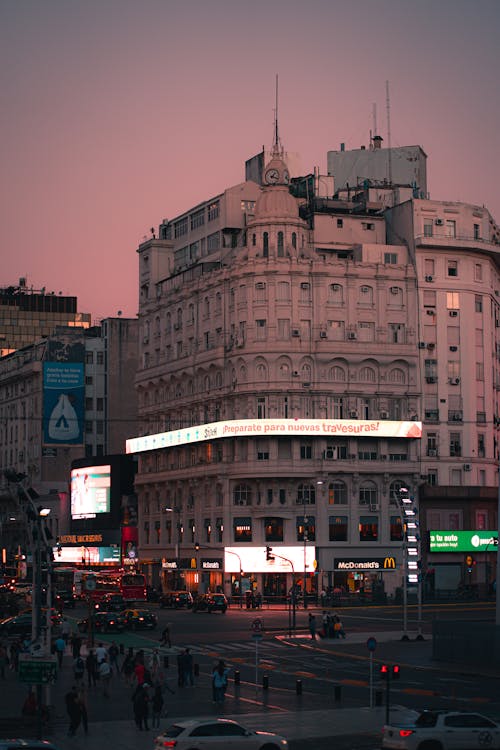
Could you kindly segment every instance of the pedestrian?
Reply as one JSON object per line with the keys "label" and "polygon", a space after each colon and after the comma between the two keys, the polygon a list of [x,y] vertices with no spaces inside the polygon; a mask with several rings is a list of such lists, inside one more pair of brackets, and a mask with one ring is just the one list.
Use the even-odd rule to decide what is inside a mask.
{"label": "pedestrian", "polygon": [[102,642],[101,641],[95,651],[98,667],[108,656],[108,652],[106,648],[104,646]]}
{"label": "pedestrian", "polygon": [[85,666],[87,674],[88,687],[95,687],[97,683],[98,676],[97,667],[97,659],[94,650],[91,648],[87,655],[85,662]]}
{"label": "pedestrian", "polygon": [[144,664],[143,659],[139,652],[136,656],[135,659],[134,673],[137,685],[140,686],[146,682],[145,673],[146,675],[146,669]]}
{"label": "pedestrian", "polygon": [[115,668],[116,674],[118,674],[120,670],[118,660],[119,652],[119,648],[115,642],[116,641],[112,641],[111,645],[109,647],[108,651],[111,669]]}
{"label": "pedestrian", "polygon": [[74,658],[73,665],[73,671],[74,675],[75,683],[78,688],[82,686],[84,678],[85,670],[85,663],[82,656],[78,655],[75,660]]}
{"label": "pedestrian", "polygon": [[334,615],[333,622],[334,633],[334,637],[346,639],[346,634],[342,622],[338,615]]}
{"label": "pedestrian", "polygon": [[85,735],[88,735],[88,714],[87,697],[85,689],[83,683],[78,691],[77,699],[81,714],[81,720],[83,727]]}
{"label": "pedestrian", "polygon": [[185,687],[194,687],[194,682],[193,670],[194,668],[193,657],[190,651],[189,646],[184,650],[182,663],[183,675],[183,683]]}
{"label": "pedestrian", "polygon": [[7,651],[4,645],[0,643],[0,675],[1,679],[5,679],[6,675],[5,671],[8,664],[8,658]]}
{"label": "pedestrian", "polygon": [[65,697],[66,708],[70,721],[68,732],[68,736],[74,736],[81,722],[81,708],[78,699],[78,695],[76,687],[75,685],[68,692]]}
{"label": "pedestrian", "polygon": [[132,649],[130,648],[122,664],[121,671],[124,677],[126,684],[131,685],[133,684],[134,672],[134,657]]}
{"label": "pedestrian", "polygon": [[164,700],[162,691],[162,687],[159,685],[155,685],[154,692],[152,700],[152,728],[159,728],[162,709],[164,704]]}
{"label": "pedestrian", "polygon": [[160,645],[164,645],[169,647],[167,648],[171,648],[170,626],[168,623],[164,628],[162,632],[160,641]]}
{"label": "pedestrian", "polygon": [[71,643],[73,659],[75,659],[80,655],[80,651],[82,643],[82,639],[78,633],[73,633],[71,637]]}
{"label": "pedestrian", "polygon": [[322,614],[322,629],[320,632],[320,636],[324,638],[328,637],[328,625],[329,615],[325,609]]}
{"label": "pedestrian", "polygon": [[152,652],[149,657],[148,664],[148,668],[151,675],[152,681],[154,682],[156,678],[156,675],[160,672],[161,668],[161,660],[159,652],[157,648],[154,648]]}
{"label": "pedestrian", "polygon": [[148,683],[143,683],[137,686],[132,697],[135,723],[139,730],[146,729],[144,730],[149,730],[148,720],[149,712],[149,693],[148,691],[149,687]]}
{"label": "pedestrian", "polygon": [[99,680],[102,685],[103,691],[103,695],[106,697],[110,697],[110,693],[111,667],[107,658],[107,656],[99,665],[98,670]]}
{"label": "pedestrian", "polygon": [[66,617],[64,617],[61,624],[61,633],[66,643],[68,642],[70,635],[71,631],[71,627],[69,622]]}
{"label": "pedestrian", "polygon": [[316,620],[315,616],[311,613],[309,613],[308,618],[308,625],[311,639],[316,640]]}
{"label": "pedestrian", "polygon": [[66,648],[66,642],[61,634],[56,640],[55,643],[55,650],[58,662],[58,665],[60,669],[62,668],[63,658],[64,653]]}
{"label": "pedestrian", "polygon": [[212,677],[213,697],[216,704],[222,704],[225,699],[225,694],[228,682],[228,673],[229,671],[225,666],[224,662],[221,659],[213,670]]}

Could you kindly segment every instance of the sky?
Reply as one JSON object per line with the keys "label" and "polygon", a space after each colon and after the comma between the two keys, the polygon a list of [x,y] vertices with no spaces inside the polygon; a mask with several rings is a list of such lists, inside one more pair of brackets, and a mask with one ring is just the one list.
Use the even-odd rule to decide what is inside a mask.
{"label": "sky", "polygon": [[[135,318],[138,308],[137,247],[152,228],[244,180],[244,161],[273,143],[276,75],[279,80],[279,133],[285,150],[299,153],[306,174],[315,168],[327,173],[327,150],[367,146],[376,121],[378,133],[393,146],[420,145],[426,153],[429,197],[485,205],[500,224],[500,173],[498,72],[500,68],[500,0],[263,0],[0,0],[0,286],[9,286],[25,276],[29,287],[77,296],[79,311],[92,313],[93,322],[118,313]],[[390,96],[389,121],[387,115],[387,81]]]}

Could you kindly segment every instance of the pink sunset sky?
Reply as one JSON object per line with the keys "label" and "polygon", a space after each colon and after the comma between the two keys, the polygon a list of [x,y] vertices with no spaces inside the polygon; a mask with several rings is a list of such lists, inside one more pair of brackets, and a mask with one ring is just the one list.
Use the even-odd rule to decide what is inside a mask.
{"label": "pink sunset sky", "polygon": [[428,188],[433,199],[485,204],[500,223],[500,174],[498,73],[500,69],[500,2],[496,0],[306,0],[0,0],[1,138],[0,286],[15,284],[25,275],[30,286],[78,296],[80,309],[97,319],[118,314],[137,315],[137,246],[152,227],[244,180],[244,161],[272,143],[276,74],[279,78],[279,128],[284,148],[300,154],[305,174],[316,166],[325,174],[327,150],[368,146],[375,103],[378,131],[387,146],[386,84],[389,80],[391,146],[421,145],[428,156]]}

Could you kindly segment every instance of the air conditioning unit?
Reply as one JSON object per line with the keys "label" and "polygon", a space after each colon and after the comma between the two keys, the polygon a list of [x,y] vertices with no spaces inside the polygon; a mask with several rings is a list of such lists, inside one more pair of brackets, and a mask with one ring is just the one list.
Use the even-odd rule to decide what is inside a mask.
{"label": "air conditioning unit", "polygon": [[384,411],[381,411],[380,414],[380,419],[388,419],[388,412]]}
{"label": "air conditioning unit", "polygon": [[427,315],[434,316],[435,314],[435,310],[430,310],[430,309],[426,311],[427,313]]}
{"label": "air conditioning unit", "polygon": [[442,226],[444,223],[443,219],[439,218],[436,218],[435,220],[435,224],[439,226]]}
{"label": "air conditioning unit", "polygon": [[304,290],[310,289],[309,288],[309,284],[307,282],[303,282],[300,284],[300,288]]}
{"label": "air conditioning unit", "polygon": [[432,275],[426,275],[425,277],[425,281],[428,282],[433,282],[434,279]]}
{"label": "air conditioning unit", "polygon": [[453,385],[457,385],[460,384],[460,378],[450,378],[449,381],[449,383]]}
{"label": "air conditioning unit", "polygon": [[450,346],[449,349],[452,352],[456,352],[458,348],[457,346]]}
{"label": "air conditioning unit", "polygon": [[437,457],[437,449],[428,449],[427,454],[430,457]]}
{"label": "air conditioning unit", "polygon": [[149,342],[149,338],[148,336],[144,336],[143,339],[143,343],[146,344]]}
{"label": "air conditioning unit", "polygon": [[368,293],[370,289],[368,286],[361,286],[360,291],[363,293]]}
{"label": "air conditioning unit", "polygon": [[430,342],[427,344],[427,348],[432,350],[433,349],[435,348],[435,344],[434,342]]}
{"label": "air conditioning unit", "polygon": [[383,460],[387,460],[387,455],[383,454],[384,455],[380,455],[380,459]]}
{"label": "air conditioning unit", "polygon": [[293,371],[292,375],[294,376],[292,377],[299,377],[299,372],[297,371]]}
{"label": "air conditioning unit", "polygon": [[465,472],[470,472],[472,467],[471,468],[471,464],[464,464],[463,468]]}
{"label": "air conditioning unit", "polygon": [[418,347],[419,349],[423,349],[427,347],[426,346],[425,342],[419,342]]}
{"label": "air conditioning unit", "polygon": [[356,410],[351,410],[349,413],[350,418],[355,419],[357,418],[358,414]]}
{"label": "air conditioning unit", "polygon": [[323,339],[327,338],[327,332],[325,331],[321,331],[320,330],[319,337]]}
{"label": "air conditioning unit", "polygon": [[292,329],[292,336],[295,337],[300,337],[300,329]]}
{"label": "air conditioning unit", "polygon": [[454,310],[450,310],[449,313],[450,317],[457,317],[458,315],[458,311]]}
{"label": "air conditioning unit", "polygon": [[332,447],[328,448],[324,451],[324,458],[327,459],[332,459],[336,458],[336,449]]}
{"label": "air conditioning unit", "polygon": [[260,290],[265,289],[265,285],[266,286],[264,282],[259,282],[255,284],[257,290],[258,289]]}
{"label": "air conditioning unit", "polygon": [[379,510],[379,505],[376,503],[370,503],[369,507],[371,512],[375,512]]}
{"label": "air conditioning unit", "polygon": [[347,340],[356,340],[357,336],[358,335],[354,332],[348,332],[347,338],[349,339]]}
{"label": "air conditioning unit", "polygon": [[427,376],[426,378],[426,382],[429,383],[436,383],[437,381],[437,377],[433,376]]}
{"label": "air conditioning unit", "polygon": [[391,294],[396,295],[399,293],[399,288],[397,287],[391,287],[390,290]]}

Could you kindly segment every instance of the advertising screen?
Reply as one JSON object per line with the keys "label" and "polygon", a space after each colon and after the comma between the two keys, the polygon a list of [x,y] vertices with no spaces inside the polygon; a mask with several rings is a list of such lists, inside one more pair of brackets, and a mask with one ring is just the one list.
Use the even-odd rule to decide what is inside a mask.
{"label": "advertising screen", "polygon": [[473,530],[463,531],[441,530],[431,530],[429,533],[429,552],[496,552],[498,545],[498,531]]}
{"label": "advertising screen", "polygon": [[111,512],[111,465],[101,465],[79,468],[71,470],[71,519],[78,519],[95,518],[98,514]]}

